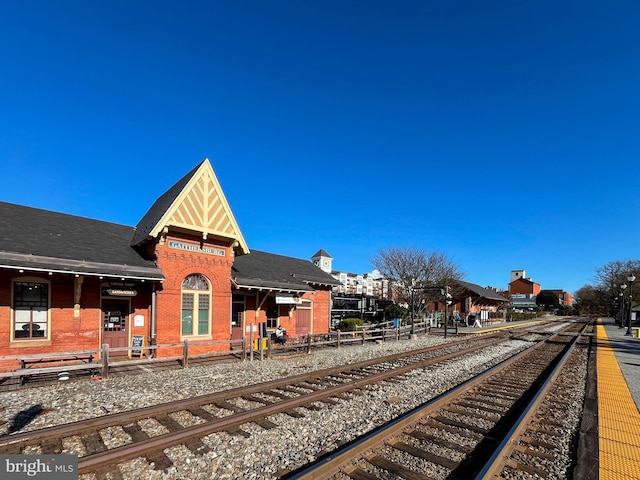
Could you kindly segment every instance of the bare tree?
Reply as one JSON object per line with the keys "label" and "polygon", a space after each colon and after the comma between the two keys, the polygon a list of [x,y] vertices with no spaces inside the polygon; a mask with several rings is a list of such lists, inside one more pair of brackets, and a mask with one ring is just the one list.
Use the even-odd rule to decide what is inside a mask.
{"label": "bare tree", "polygon": [[[586,285],[577,291],[575,296],[576,304],[579,310],[584,313],[588,313],[607,314],[611,315],[615,314],[614,303],[617,303],[619,309],[620,301],[621,285],[629,283],[627,279],[630,274],[634,274],[640,277],[640,260],[612,261],[596,269],[594,281],[594,285]],[[640,289],[640,285],[634,282],[633,289],[634,291],[632,297],[636,298]],[[626,290],[625,295],[630,293]]]}
{"label": "bare tree", "polygon": [[[610,303],[619,293],[621,284],[628,284],[627,277],[634,272],[636,276],[640,276],[640,260],[627,260],[625,261],[613,261],[608,263],[603,266],[596,269],[596,288],[606,292],[609,298],[606,300]],[[640,286],[634,285],[634,291]],[[635,297],[635,292],[633,296]]]}
{"label": "bare tree", "polygon": [[[396,302],[409,305],[411,301],[412,289],[418,286],[429,285],[437,285],[441,286],[450,284],[456,280],[460,280],[464,277],[458,265],[443,253],[437,252],[428,252],[423,249],[406,247],[404,248],[394,247],[379,250],[375,257],[370,260],[373,266],[381,272],[382,276],[388,279]],[[424,300],[432,301],[435,299],[428,299],[424,293],[418,290],[414,290],[415,294],[414,300],[419,311],[423,310]]]}
{"label": "bare tree", "polygon": [[590,314],[601,314],[607,311],[611,302],[610,295],[603,289],[589,285],[585,285],[575,292],[574,299],[578,308],[581,313]]}

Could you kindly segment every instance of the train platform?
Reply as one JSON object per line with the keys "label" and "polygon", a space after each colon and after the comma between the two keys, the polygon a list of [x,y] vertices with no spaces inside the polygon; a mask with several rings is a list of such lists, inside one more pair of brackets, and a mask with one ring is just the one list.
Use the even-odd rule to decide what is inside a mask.
{"label": "train platform", "polygon": [[599,464],[599,480],[615,479],[628,480],[640,478],[640,338],[625,334],[627,330],[618,326],[612,318],[603,318],[598,320],[597,329],[597,357],[596,361],[597,375],[597,393]]}
{"label": "train platform", "polygon": [[[576,468],[577,474],[574,478],[597,478],[601,480],[640,480],[640,340],[636,328],[632,328],[632,335],[627,335],[627,328],[617,326],[613,318],[599,318],[595,330],[596,349],[595,358],[589,373],[590,385],[585,402],[585,415],[582,426],[583,440],[582,458],[578,460]],[[478,328],[464,327],[460,329],[460,333],[482,333],[512,327],[516,325],[524,326],[528,323],[534,324],[547,319],[543,317],[537,320],[505,323]]]}
{"label": "train platform", "polygon": [[[463,334],[484,333],[514,328],[515,327],[524,327],[529,325],[533,327],[543,321],[546,321],[550,319],[557,319],[559,320],[563,317],[557,317],[549,315],[545,315],[534,319],[526,320],[510,321],[506,322],[502,321],[494,321],[494,323],[486,323],[479,327],[470,325],[468,326],[463,323],[459,325],[457,332]],[[449,333],[456,333],[455,327],[448,326]],[[439,330],[443,330],[441,327]]]}

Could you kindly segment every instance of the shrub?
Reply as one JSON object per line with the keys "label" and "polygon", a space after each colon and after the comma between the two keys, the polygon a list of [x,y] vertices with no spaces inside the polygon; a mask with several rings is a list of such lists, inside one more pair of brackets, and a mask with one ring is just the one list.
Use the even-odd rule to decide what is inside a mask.
{"label": "shrub", "polygon": [[507,314],[507,318],[511,317],[511,321],[516,321],[529,320],[534,319],[538,317],[538,312],[529,312],[517,313],[513,312]]}
{"label": "shrub", "polygon": [[339,329],[343,331],[356,331],[359,326],[363,326],[364,322],[361,318],[348,318],[344,319],[340,322]]}

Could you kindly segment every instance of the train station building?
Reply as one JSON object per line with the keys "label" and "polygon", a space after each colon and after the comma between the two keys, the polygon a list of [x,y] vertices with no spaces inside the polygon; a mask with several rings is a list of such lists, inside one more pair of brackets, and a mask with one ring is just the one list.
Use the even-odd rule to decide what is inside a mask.
{"label": "train station building", "polygon": [[8,203],[0,202],[0,356],[9,356],[100,349],[103,344],[110,345],[110,355],[129,355],[133,337],[143,338],[145,344],[179,344],[186,339],[193,342],[242,338],[250,332],[284,326],[292,337],[329,331],[331,291],[339,282],[309,261],[249,249],[209,161],[205,159],[157,199],[135,227],[121,225]]}

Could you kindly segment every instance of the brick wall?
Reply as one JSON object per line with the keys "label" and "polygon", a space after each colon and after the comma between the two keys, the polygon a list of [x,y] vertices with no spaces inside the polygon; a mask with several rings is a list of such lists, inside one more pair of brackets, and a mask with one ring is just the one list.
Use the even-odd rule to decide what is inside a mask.
{"label": "brick wall", "polygon": [[[93,282],[85,280],[82,292],[79,315],[75,317],[74,304],[74,287],[75,277],[71,275],[44,275],[40,273],[22,273],[5,271],[0,273],[0,356],[10,356],[71,351],[92,350],[99,348],[100,317],[99,312],[99,287]],[[16,280],[45,283],[49,283],[49,307],[48,338],[29,340],[11,340],[13,326],[12,309],[12,284]],[[17,360],[4,362],[0,365],[3,370],[17,368]]]}
{"label": "brick wall", "polygon": [[[206,241],[203,245],[224,251],[224,256],[169,248],[169,241],[174,240],[191,245],[199,245],[193,238],[168,237],[163,245],[157,244],[155,250],[157,261],[165,277],[162,287],[157,296],[157,308],[156,312],[157,324],[156,344],[180,343],[187,337],[190,342],[218,340],[229,340],[231,336],[231,287],[230,278],[233,259],[229,247]],[[202,274],[209,280],[211,287],[211,335],[181,336],[181,296],[183,279],[192,274]],[[227,346],[199,347],[190,348],[190,355],[213,350],[229,350]],[[158,350],[158,356],[169,356],[182,354],[180,349]]]}
{"label": "brick wall", "polygon": [[528,294],[537,295],[541,290],[540,284],[523,279],[519,279],[514,281],[509,284],[509,294]]}
{"label": "brick wall", "polygon": [[[4,271],[0,273],[0,356],[12,356],[64,352],[95,351],[100,350],[102,343],[102,322],[101,297],[103,281],[96,277],[84,277],[81,288],[79,315],[75,309],[75,276],[62,274],[46,275],[39,273],[23,273]],[[18,340],[10,341],[13,327],[12,310],[12,282],[19,280],[49,283],[50,306],[49,311],[49,338],[33,340]],[[130,345],[131,335],[144,335],[147,343],[149,335],[150,321],[151,283],[136,285],[137,295],[130,298],[129,322],[125,331]],[[17,369],[17,360],[0,361],[0,370]],[[144,326],[133,327],[133,317],[138,314],[144,316]]]}
{"label": "brick wall", "polygon": [[313,330],[312,334],[325,334],[329,332],[330,322],[330,304],[331,294],[330,290],[317,290],[314,296],[314,309]]}

